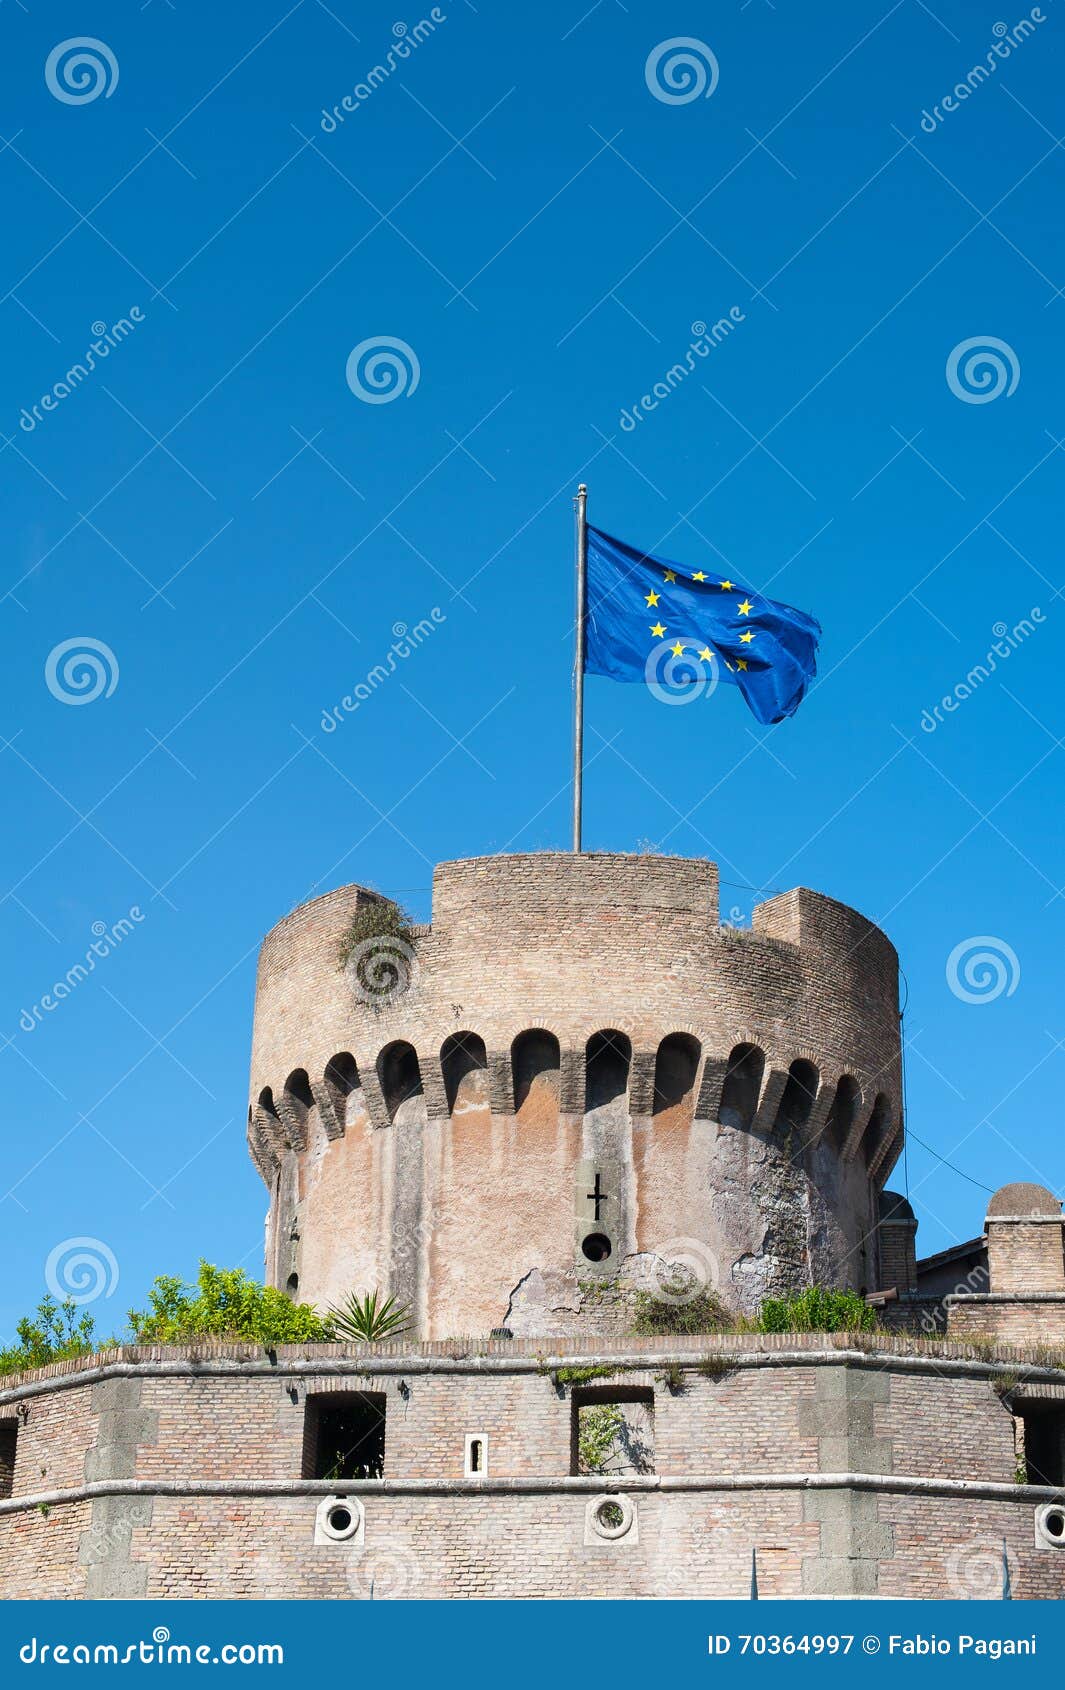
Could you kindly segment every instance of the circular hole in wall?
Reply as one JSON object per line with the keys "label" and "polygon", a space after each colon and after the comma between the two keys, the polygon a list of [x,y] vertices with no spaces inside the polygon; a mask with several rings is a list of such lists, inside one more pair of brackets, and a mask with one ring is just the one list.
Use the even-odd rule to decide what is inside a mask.
{"label": "circular hole in wall", "polygon": [[604,1233],[591,1233],[584,1238],[582,1245],[582,1252],[589,1261],[597,1263],[607,1260],[610,1256],[612,1248],[609,1238]]}
{"label": "circular hole in wall", "polygon": [[339,1504],[328,1513],[328,1525],[331,1530],[339,1535],[347,1533],[352,1525],[352,1517],[348,1507]]}
{"label": "circular hole in wall", "polygon": [[590,1505],[589,1514],[590,1525],[595,1536],[607,1541],[613,1541],[623,1537],[631,1530],[635,1520],[635,1509],[631,1499],[623,1495],[603,1496]]}
{"label": "circular hole in wall", "polygon": [[616,1531],[624,1522],[624,1512],[620,1504],[611,1500],[601,1504],[597,1511],[597,1521],[601,1526],[610,1531]]}
{"label": "circular hole in wall", "polygon": [[1044,1519],[1044,1527],[1048,1535],[1056,1539],[1065,1538],[1065,1514],[1060,1510],[1052,1508],[1047,1510]]}

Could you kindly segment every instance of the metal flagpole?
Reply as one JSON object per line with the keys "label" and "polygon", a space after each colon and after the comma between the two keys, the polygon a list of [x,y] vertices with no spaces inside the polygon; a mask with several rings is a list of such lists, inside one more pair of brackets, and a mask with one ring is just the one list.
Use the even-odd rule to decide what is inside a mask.
{"label": "metal flagpole", "polygon": [[580,853],[582,844],[584,689],[586,576],[587,560],[586,484],[580,484],[574,502],[576,525],[576,624],[574,690],[573,835],[573,852]]}

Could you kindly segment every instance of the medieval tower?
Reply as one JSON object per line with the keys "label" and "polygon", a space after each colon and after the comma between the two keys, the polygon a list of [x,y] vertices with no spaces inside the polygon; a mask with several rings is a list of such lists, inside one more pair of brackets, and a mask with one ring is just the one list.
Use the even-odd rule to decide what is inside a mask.
{"label": "medieval tower", "polygon": [[[979,1235],[918,1260],[914,1209],[886,1184],[904,1137],[897,956],[888,938],[861,915],[821,894],[797,888],[757,905],[749,930],[720,925],[715,865],[667,857],[543,853],[444,863],[435,874],[430,924],[410,929],[381,895],[353,885],[312,900],[278,922],[261,946],[254,1024],[247,1140],[268,1193],[266,1276],[275,1287],[324,1311],[355,1291],[393,1296],[410,1325],[390,1343],[127,1345],[0,1380],[0,1595],[40,1597],[746,1597],[753,1560],[762,1596],[999,1597],[1006,1565],[1015,1597],[1065,1596],[1065,1263],[1061,1203],[1038,1185],[1008,1184],[992,1197]],[[856,1293],[859,1331],[763,1331],[755,1320],[766,1299],[816,1286]]]}

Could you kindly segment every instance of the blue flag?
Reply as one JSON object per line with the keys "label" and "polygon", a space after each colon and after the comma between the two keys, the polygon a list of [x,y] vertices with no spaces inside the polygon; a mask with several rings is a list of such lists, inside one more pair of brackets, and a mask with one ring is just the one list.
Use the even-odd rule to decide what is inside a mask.
{"label": "blue flag", "polygon": [[755,718],[763,724],[779,722],[795,712],[816,672],[816,656],[821,627],[813,617],[720,575],[700,569],[693,571],[636,549],[589,525],[587,531],[587,571],[585,672],[621,681],[645,681],[659,696],[676,703],[712,691],[719,682],[738,685]]}

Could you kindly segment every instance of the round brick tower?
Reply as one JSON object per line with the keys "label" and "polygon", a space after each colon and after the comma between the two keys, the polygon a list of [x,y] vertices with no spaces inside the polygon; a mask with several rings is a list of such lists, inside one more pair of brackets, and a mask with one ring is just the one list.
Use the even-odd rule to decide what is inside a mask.
{"label": "round brick tower", "polygon": [[341,968],[339,951],[356,911],[380,895],[352,885],[300,906],[268,934],[259,957],[248,1144],[269,1190],[267,1279],[323,1308],[353,1290],[387,1290],[412,1309],[416,1336],[430,1338],[507,1328],[516,1335],[611,1334],[628,1318],[626,1296],[633,1288],[671,1297],[677,1285],[707,1285],[732,1309],[751,1313],[764,1295],[815,1283],[871,1289],[878,1285],[877,1200],[902,1143],[897,957],[885,934],[849,908],[801,887],[756,906],[750,931],[719,926],[717,866],[701,859],[545,852],[442,863],[434,875],[432,922],[404,940],[367,940]]}

